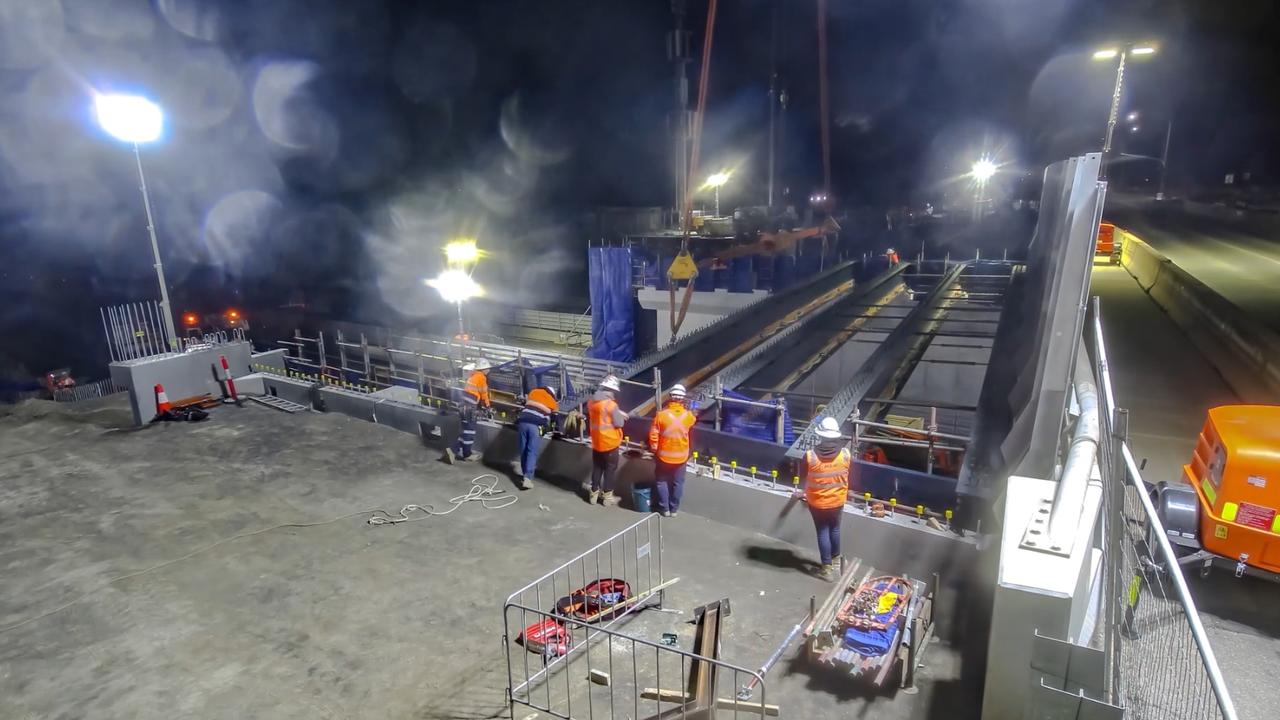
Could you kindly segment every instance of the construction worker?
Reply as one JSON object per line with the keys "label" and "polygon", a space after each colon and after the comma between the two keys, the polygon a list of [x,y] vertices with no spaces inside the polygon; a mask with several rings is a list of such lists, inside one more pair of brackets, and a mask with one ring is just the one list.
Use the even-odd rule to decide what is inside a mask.
{"label": "construction worker", "polygon": [[893,248],[886,249],[885,255],[889,262],[890,266],[896,266],[900,261],[900,257],[897,251]]}
{"label": "construction worker", "polygon": [[462,369],[467,378],[460,393],[459,406],[461,432],[454,448],[446,448],[445,461],[452,465],[456,460],[471,461],[476,432],[477,415],[482,411],[491,412],[492,406],[487,377],[487,373],[491,366],[488,360],[482,358],[476,362],[465,364]]}
{"label": "construction worker", "polygon": [[614,394],[620,391],[620,382],[617,377],[611,375],[604,378],[599,387],[587,404],[592,450],[592,472],[587,497],[589,504],[599,503],[608,506],[617,505],[618,499],[613,492],[613,484],[618,465],[624,425],[629,416],[617,405]]}
{"label": "construction worker", "polygon": [[649,446],[655,457],[656,510],[664,517],[673,517],[677,515],[683,488],[686,463],[690,453],[689,433],[696,420],[695,414],[684,407],[686,391],[683,385],[677,384],[670,389],[667,407],[656,414],[649,435]]}
{"label": "construction worker", "polygon": [[548,428],[553,428],[558,412],[557,393],[553,387],[547,385],[532,389],[525,399],[524,406],[517,418],[517,426],[519,441],[521,471],[522,475],[521,489],[532,489],[532,479],[535,473],[537,458],[540,450],[542,433]]}
{"label": "construction worker", "polygon": [[805,453],[806,475],[804,487],[795,491],[795,497],[805,499],[814,522],[821,561],[821,578],[828,580],[835,580],[842,571],[840,540],[840,529],[844,506],[847,500],[852,456],[843,439],[839,424],[833,417],[823,417],[817,429],[818,444]]}

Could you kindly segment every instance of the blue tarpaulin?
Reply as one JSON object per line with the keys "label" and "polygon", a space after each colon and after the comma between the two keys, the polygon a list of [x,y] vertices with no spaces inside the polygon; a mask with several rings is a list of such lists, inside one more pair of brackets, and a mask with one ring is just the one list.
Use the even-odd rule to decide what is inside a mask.
{"label": "blue tarpaulin", "polygon": [[603,248],[589,248],[589,287],[592,312],[592,345],[588,353],[590,357],[617,362],[629,362],[635,358],[635,333],[634,312],[631,282],[631,251],[626,248]]}
{"label": "blue tarpaulin", "polygon": [[[767,408],[730,402],[721,402],[721,429],[732,434],[773,442],[777,442],[778,409]],[[784,433],[783,444],[792,444],[795,439],[795,433],[791,426],[790,417],[784,401],[781,408]],[[730,399],[752,400],[747,396],[725,389],[722,394]]]}

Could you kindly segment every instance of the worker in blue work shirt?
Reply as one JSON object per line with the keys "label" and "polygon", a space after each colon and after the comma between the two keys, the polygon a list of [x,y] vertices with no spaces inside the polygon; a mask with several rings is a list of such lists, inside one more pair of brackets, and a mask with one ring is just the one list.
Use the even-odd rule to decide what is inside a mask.
{"label": "worker in blue work shirt", "polygon": [[532,479],[534,475],[543,432],[549,428],[555,430],[558,413],[557,393],[552,386],[542,386],[532,390],[525,399],[523,407],[517,419],[522,480],[520,486],[523,490],[532,488]]}
{"label": "worker in blue work shirt", "polygon": [[458,403],[460,418],[460,435],[454,448],[446,448],[444,460],[452,465],[456,460],[470,461],[474,459],[472,453],[476,435],[478,415],[482,412],[491,412],[492,406],[487,376],[491,366],[488,360],[482,358],[474,363],[467,363],[462,369],[467,378],[460,392]]}

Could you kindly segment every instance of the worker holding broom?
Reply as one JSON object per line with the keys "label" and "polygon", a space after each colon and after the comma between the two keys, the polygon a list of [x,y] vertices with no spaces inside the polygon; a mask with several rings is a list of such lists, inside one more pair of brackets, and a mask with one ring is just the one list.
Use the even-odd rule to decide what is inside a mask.
{"label": "worker holding broom", "polygon": [[690,452],[689,431],[696,422],[696,415],[684,406],[686,391],[682,384],[676,384],[670,389],[667,407],[656,414],[649,435],[649,446],[655,457],[656,510],[664,517],[676,517],[682,495],[686,465]]}
{"label": "worker holding broom", "polygon": [[525,399],[524,405],[517,419],[522,480],[520,485],[521,489],[529,489],[533,487],[532,479],[535,473],[538,454],[540,450],[542,434],[549,427],[554,428],[554,420],[558,411],[556,392],[551,385],[533,388]]}
{"label": "worker holding broom", "polygon": [[481,358],[475,363],[468,363],[463,366],[462,371],[468,374],[468,378],[462,388],[458,402],[460,418],[460,433],[455,448],[446,448],[444,460],[451,465],[457,460],[472,461],[472,451],[476,435],[477,417],[481,411],[491,411],[492,406],[487,377],[487,373],[491,367],[488,360]]}
{"label": "worker holding broom", "polygon": [[613,490],[613,484],[618,466],[624,426],[629,416],[621,410],[615,399],[615,393],[620,392],[620,382],[617,377],[610,375],[603,379],[598,390],[587,404],[592,450],[592,472],[587,497],[588,504],[616,505],[618,501]]}
{"label": "worker holding broom", "polygon": [[834,581],[842,572],[840,541],[840,530],[843,511],[848,496],[851,461],[851,453],[845,445],[839,423],[833,417],[822,417],[816,432],[818,441],[815,447],[805,453],[806,474],[804,487],[795,491],[795,498],[803,498],[808,505],[814,522],[821,561],[821,578]]}

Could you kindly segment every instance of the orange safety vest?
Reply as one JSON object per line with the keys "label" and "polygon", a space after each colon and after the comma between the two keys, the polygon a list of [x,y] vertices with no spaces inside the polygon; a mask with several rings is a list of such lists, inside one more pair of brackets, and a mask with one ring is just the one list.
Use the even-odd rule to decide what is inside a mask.
{"label": "orange safety vest", "polygon": [[558,404],[555,398],[545,388],[537,387],[530,392],[525,401],[525,406],[518,417],[518,422],[529,422],[538,425],[545,425],[558,410]]}
{"label": "orange safety vest", "polygon": [[696,421],[695,415],[678,403],[673,403],[656,415],[649,434],[649,445],[659,460],[668,464],[684,464],[688,459],[690,454],[689,431]]}
{"label": "orange safety vest", "polygon": [[592,400],[588,404],[592,450],[599,452],[609,452],[618,448],[623,440],[623,428],[613,425],[614,412],[619,407],[612,398],[598,400]]}
{"label": "orange safety vest", "polygon": [[484,373],[477,370],[470,376],[465,385],[464,390],[464,394],[469,402],[489,406],[491,403],[487,379]]}
{"label": "orange safety vest", "polygon": [[807,464],[806,501],[812,507],[820,509],[842,507],[847,501],[851,460],[851,454],[847,448],[843,448],[837,455],[829,460],[822,460],[813,450],[807,451],[805,456]]}
{"label": "orange safety vest", "polygon": [[870,445],[863,450],[862,457],[863,461],[879,464],[888,464],[887,456],[884,450],[878,446],[874,445]]}

